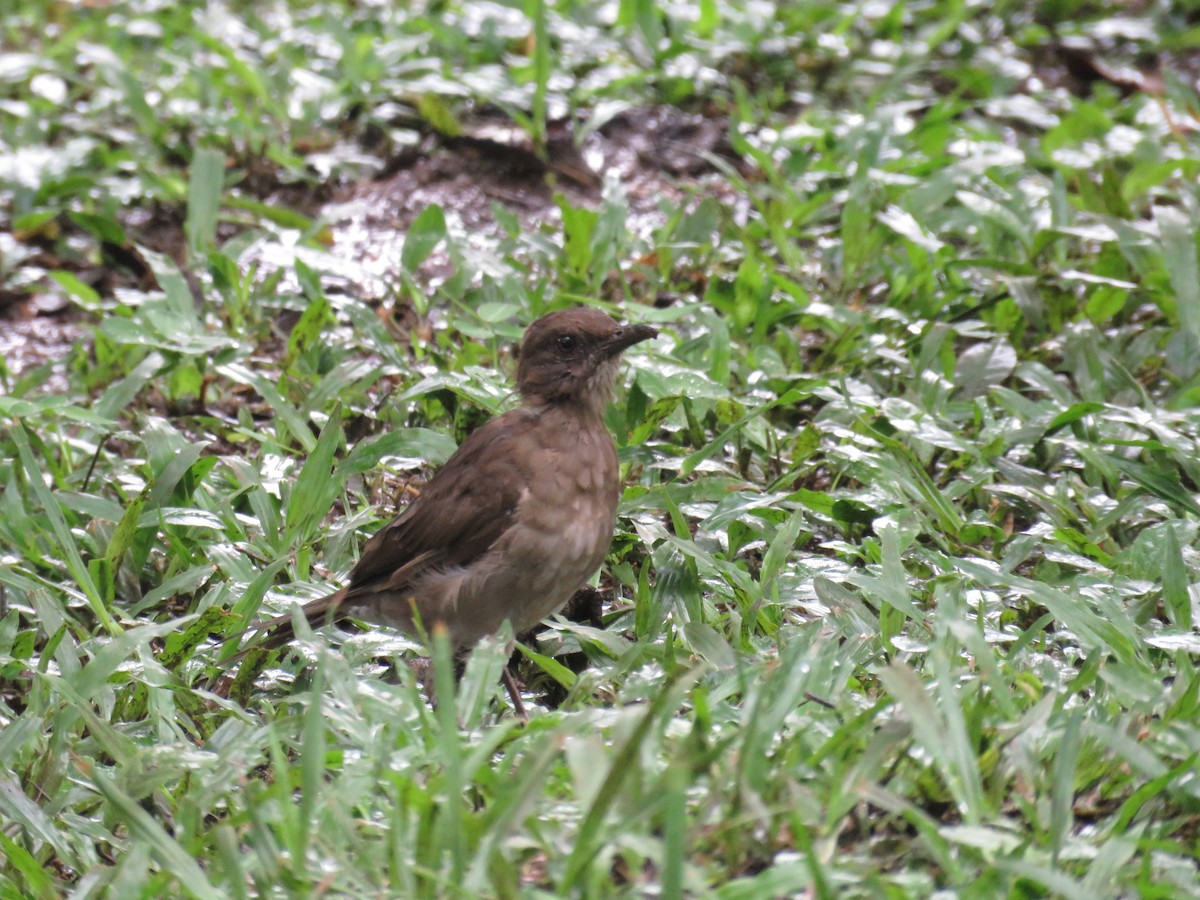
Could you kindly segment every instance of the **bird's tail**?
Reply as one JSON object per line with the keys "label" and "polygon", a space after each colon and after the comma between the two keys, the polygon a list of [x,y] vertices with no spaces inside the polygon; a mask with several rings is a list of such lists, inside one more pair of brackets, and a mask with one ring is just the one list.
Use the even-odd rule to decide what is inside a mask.
{"label": "bird's tail", "polygon": [[[309,625],[315,628],[338,620],[345,615],[339,612],[348,591],[344,588],[333,593],[304,604],[301,611]],[[295,636],[294,620],[292,614],[288,613],[259,624],[248,630],[265,632],[265,638],[254,645],[266,650],[275,649],[292,641]]]}
{"label": "bird's tail", "polygon": [[[292,641],[296,636],[293,615],[288,613],[251,626],[230,637],[231,646],[238,646],[247,635],[258,633],[263,635],[261,639],[251,641],[246,647],[220,661],[217,665],[223,669],[230,669],[238,665],[250,652],[260,649],[266,651],[276,649]],[[301,611],[308,623],[315,628],[336,621],[343,616],[339,612],[348,590],[343,589],[304,604]]]}
{"label": "bird's tail", "polygon": [[[232,650],[240,645],[248,635],[262,635],[248,641],[244,647],[220,659],[216,664],[222,673],[211,683],[216,684],[229,682],[228,671],[240,665],[247,656],[256,651],[270,651],[291,642],[295,636],[293,613],[285,614],[251,626],[227,638],[227,646]],[[316,627],[335,622],[347,616],[346,601],[353,589],[355,600],[350,606],[357,606],[357,599],[364,591],[363,587],[354,585],[356,569],[350,576],[351,584],[337,591],[304,604],[299,610],[311,626]],[[403,592],[411,582],[414,576],[439,557],[439,553],[431,550],[419,554],[386,573],[386,582],[382,585],[375,585],[375,589],[384,588],[391,592]]]}

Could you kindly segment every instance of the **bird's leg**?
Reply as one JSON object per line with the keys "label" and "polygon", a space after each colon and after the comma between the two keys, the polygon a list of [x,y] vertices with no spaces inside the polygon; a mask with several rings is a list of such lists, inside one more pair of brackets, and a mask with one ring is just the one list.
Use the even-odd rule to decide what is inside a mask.
{"label": "bird's leg", "polygon": [[513,703],[514,711],[523,724],[528,722],[528,716],[524,706],[519,687],[510,669],[506,665],[502,671],[502,681]]}
{"label": "bird's leg", "polygon": [[528,718],[520,692],[521,687],[514,674],[514,663],[515,649],[518,636],[514,636],[506,645],[504,658],[505,662],[502,672],[501,679],[512,701],[515,713],[523,723],[528,723]]}

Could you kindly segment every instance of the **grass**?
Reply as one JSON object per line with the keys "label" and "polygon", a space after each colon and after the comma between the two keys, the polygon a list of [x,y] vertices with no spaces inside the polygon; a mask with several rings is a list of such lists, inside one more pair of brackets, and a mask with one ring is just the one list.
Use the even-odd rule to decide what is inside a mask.
{"label": "grass", "polygon": [[[786,4],[486,4],[66,5],[46,0],[6,12],[0,33],[0,303],[56,298],[91,339],[40,365],[14,355],[0,363],[0,887],[3,897],[197,895],[896,897],[1198,897],[1200,693],[1197,585],[1200,464],[1200,267],[1195,23],[1170,5]],[[527,654],[526,677],[559,682],[565,701],[517,724],[498,687],[503,644],[480,646],[455,687],[444,647],[433,655],[442,703],[433,709],[403,662],[415,645],[389,632],[312,633],[223,700],[205,688],[243,623],[319,594],[344,575],[405,484],[445,459],[470,428],[509,404],[510,345],[537,314],[584,298],[666,334],[629,354],[627,381],[609,416],[627,478],[618,531],[600,583],[610,597],[603,630],[559,620]],[[705,178],[683,178],[691,199],[634,222],[625,186],[611,181],[594,209],[561,194],[559,215],[540,223],[499,212],[495,231],[467,232],[452,207],[432,204],[407,228],[399,272],[381,297],[348,292],[321,203],[340,186],[364,180],[425,121],[436,133],[484,108],[507,110],[543,152],[548,120],[568,112],[598,127],[606,111],[656,104],[727,118],[728,153],[709,156]],[[1162,86],[1082,73],[1061,46],[1080,46],[1110,67],[1158,55]],[[397,327],[406,308],[425,324]]]}

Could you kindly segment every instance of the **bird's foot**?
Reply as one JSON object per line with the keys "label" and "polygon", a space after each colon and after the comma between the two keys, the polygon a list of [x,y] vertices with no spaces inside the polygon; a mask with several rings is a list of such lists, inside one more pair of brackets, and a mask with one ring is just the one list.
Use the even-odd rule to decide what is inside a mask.
{"label": "bird's foot", "polygon": [[504,685],[508,692],[513,704],[515,714],[523,724],[528,722],[528,716],[521,695],[521,686],[517,681],[511,670],[506,666],[502,672],[502,680]]}

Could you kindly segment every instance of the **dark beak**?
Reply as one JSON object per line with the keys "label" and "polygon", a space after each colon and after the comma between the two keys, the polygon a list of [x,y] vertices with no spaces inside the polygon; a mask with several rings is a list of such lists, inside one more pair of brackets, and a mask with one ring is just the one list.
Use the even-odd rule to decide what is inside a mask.
{"label": "dark beak", "polygon": [[619,354],[629,347],[637,343],[656,337],[659,332],[651,326],[638,324],[625,326],[621,328],[604,342],[601,347],[601,355],[605,358],[610,358]]}

